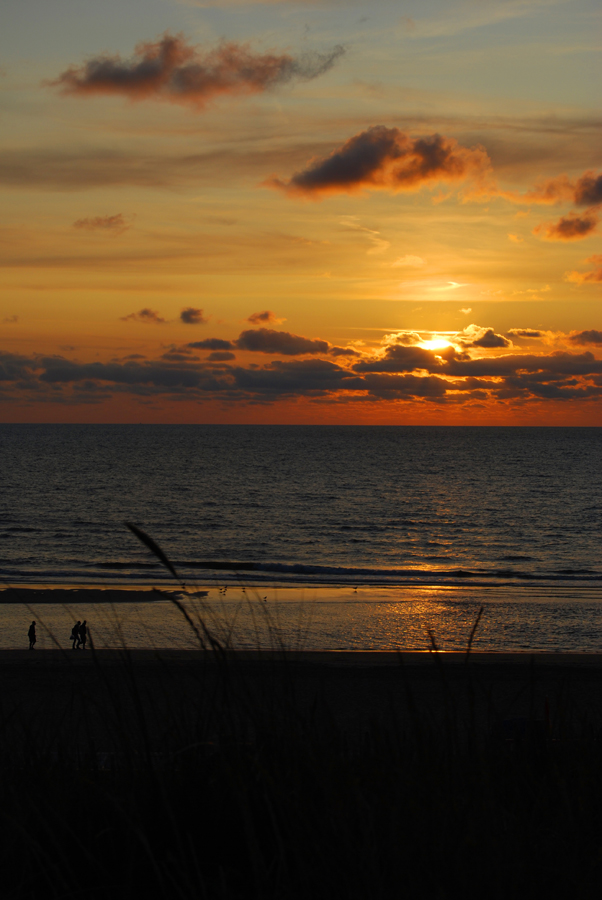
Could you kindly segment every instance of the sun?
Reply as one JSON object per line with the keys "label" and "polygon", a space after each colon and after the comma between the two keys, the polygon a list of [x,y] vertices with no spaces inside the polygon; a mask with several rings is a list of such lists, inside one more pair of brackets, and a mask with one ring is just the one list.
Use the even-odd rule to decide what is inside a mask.
{"label": "sun", "polygon": [[422,348],[429,350],[439,350],[451,346],[450,342],[446,339],[442,338],[437,338],[431,340],[425,341],[421,341],[419,345]]}

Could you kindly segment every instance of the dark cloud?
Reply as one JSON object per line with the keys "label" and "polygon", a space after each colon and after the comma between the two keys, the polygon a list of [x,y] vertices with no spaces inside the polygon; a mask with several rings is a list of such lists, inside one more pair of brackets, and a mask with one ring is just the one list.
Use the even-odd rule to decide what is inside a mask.
{"label": "dark cloud", "polygon": [[237,340],[236,345],[239,349],[270,354],[280,354],[289,356],[327,353],[330,346],[327,341],[310,339],[296,335],[264,328],[243,331]]}
{"label": "dark cloud", "polygon": [[440,368],[441,363],[437,361],[435,354],[431,351],[420,347],[395,344],[387,346],[384,357],[361,361],[352,366],[355,372],[386,372],[390,373],[405,372],[410,372],[416,369],[432,370],[434,368]]}
{"label": "dark cloud", "polygon": [[192,365],[173,365],[151,362],[144,364],[129,362],[125,364],[117,363],[92,363],[82,364],[61,358],[41,358],[40,363],[44,370],[39,376],[39,381],[54,384],[64,384],[88,380],[127,385],[150,385],[164,389],[191,388],[217,390],[221,386],[200,367]]}
{"label": "dark cloud", "polygon": [[360,355],[356,350],[350,347],[346,347],[332,346],[329,350],[329,355],[336,357],[356,357]]}
{"label": "dark cloud", "polygon": [[426,398],[439,400],[443,399],[447,391],[453,386],[443,379],[433,376],[422,377],[411,375],[368,374],[363,380],[364,387],[373,395],[385,399],[420,398]]}
{"label": "dark cloud", "polygon": [[501,335],[494,332],[492,328],[488,328],[482,336],[466,344],[467,347],[476,347],[486,349],[491,349],[504,348],[512,346],[512,342]]}
{"label": "dark cloud", "polygon": [[208,350],[213,351],[225,351],[234,349],[235,345],[232,341],[214,338],[211,338],[200,341],[190,343],[186,346],[192,349]]}
{"label": "dark cloud", "polygon": [[352,193],[364,188],[386,188],[393,191],[409,190],[440,182],[459,182],[469,178],[481,179],[490,171],[490,161],[483,147],[465,148],[454,139],[437,134],[415,139],[396,128],[375,126],[351,138],[325,158],[312,160],[304,170],[297,172],[286,182],[273,176],[266,184],[284,191],[290,195],[316,196],[343,192]]}
{"label": "dark cloud", "polygon": [[144,308],[139,311],[130,314],[121,318],[121,321],[134,321],[149,324],[165,324],[166,320],[160,317],[157,312],[149,308]]}
{"label": "dark cloud", "polygon": [[284,53],[255,54],[247,45],[234,42],[225,42],[214,48],[203,51],[188,43],[183,36],[166,34],[156,41],[140,43],[135,49],[133,58],[125,61],[118,55],[103,55],[90,59],[81,66],[71,66],[49,85],[61,88],[62,93],[79,96],[100,95],[121,95],[131,100],[160,99],[201,109],[210,101],[221,95],[256,94],[295,80],[307,81],[326,73],[344,53],[344,47],[337,46],[323,54],[309,52],[297,57]]}
{"label": "dark cloud", "polygon": [[102,231],[116,233],[122,233],[130,227],[121,213],[110,216],[101,216],[79,219],[73,223],[73,227],[80,230],[97,231]]}
{"label": "dark cloud", "polygon": [[542,373],[547,376],[557,374],[569,376],[598,374],[602,372],[602,361],[595,358],[592,353],[573,354],[561,352],[557,352],[547,356],[512,354],[502,356],[471,359],[466,354],[456,355],[449,354],[440,371],[454,377],[501,377],[513,375],[518,372]]}
{"label": "dark cloud", "polygon": [[[198,359],[198,357],[192,356],[189,351],[174,351],[173,350],[162,354],[161,359],[171,362],[190,362],[191,360]],[[135,358],[133,357],[127,357],[130,358]]]}
{"label": "dark cloud", "polygon": [[343,387],[350,389],[362,389],[362,381],[351,376],[349,372],[336,364],[326,360],[305,360],[285,361],[277,360],[262,368],[240,368],[233,371],[237,387],[245,391],[262,395],[320,394],[339,390]]}
{"label": "dark cloud", "polygon": [[208,320],[203,315],[203,309],[188,307],[182,309],[180,313],[180,320],[184,323],[193,325],[202,324],[206,324]]}
{"label": "dark cloud", "polygon": [[587,330],[571,334],[568,338],[571,342],[582,345],[590,344],[597,345],[602,345],[602,331],[591,329],[593,330]]}
{"label": "dark cloud", "polygon": [[13,315],[6,317],[2,320],[4,324],[15,324],[19,322],[19,316],[17,315]]}
{"label": "dark cloud", "polygon": [[210,353],[206,360],[216,362],[223,362],[233,360],[236,358],[235,354],[229,351],[215,351]]}
{"label": "dark cloud", "polygon": [[574,201],[578,204],[584,206],[594,206],[602,204],[602,174],[596,175],[594,172],[588,171],[576,182]]}
{"label": "dark cloud", "polygon": [[572,212],[560,218],[557,222],[542,223],[534,229],[533,234],[541,237],[545,240],[557,240],[564,241],[581,240],[593,233],[598,223],[599,219],[594,209],[590,209],[581,214]]}
{"label": "dark cloud", "polygon": [[543,337],[544,335],[542,332],[529,329],[524,329],[512,328],[514,329],[509,329],[508,333],[515,337],[529,339],[538,339]]}
{"label": "dark cloud", "polygon": [[254,313],[249,316],[247,320],[250,324],[256,325],[275,324],[279,324],[287,320],[280,318],[271,310],[265,310],[263,311]]}
{"label": "dark cloud", "polygon": [[475,324],[471,324],[454,336],[454,342],[466,348],[498,349],[512,347],[512,342],[500,334],[496,334],[492,328],[483,327]]}

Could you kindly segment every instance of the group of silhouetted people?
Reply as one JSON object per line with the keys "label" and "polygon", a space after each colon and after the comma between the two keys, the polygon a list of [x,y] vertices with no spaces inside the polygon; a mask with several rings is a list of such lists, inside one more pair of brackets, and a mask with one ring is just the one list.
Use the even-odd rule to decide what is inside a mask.
{"label": "group of silhouetted people", "polygon": [[[88,630],[86,620],[82,622],[78,620],[71,630],[72,649],[86,649],[86,645],[88,637]],[[32,621],[28,631],[29,646],[29,650],[35,649],[35,644],[37,640],[36,631],[36,622]]]}
{"label": "group of silhouetted people", "polygon": [[72,650],[81,649],[85,650],[88,635],[88,631],[86,621],[80,622],[79,619],[73,627],[71,632]]}

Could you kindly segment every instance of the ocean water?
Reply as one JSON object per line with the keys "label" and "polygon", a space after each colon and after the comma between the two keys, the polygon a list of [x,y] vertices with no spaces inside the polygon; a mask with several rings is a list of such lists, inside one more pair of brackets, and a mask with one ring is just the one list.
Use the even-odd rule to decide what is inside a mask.
{"label": "ocean water", "polygon": [[[214,602],[223,601],[215,586],[257,586],[258,592],[294,586],[303,608],[320,609],[308,638],[312,646],[361,649],[397,646],[396,641],[422,641],[435,603],[440,603],[439,618],[456,641],[464,640],[465,620],[483,602],[491,609],[488,648],[597,649],[602,604],[602,428],[454,428],[416,427],[4,425],[0,427],[0,580],[3,584],[70,585],[174,586],[170,575],[122,523],[130,520],[151,535],[169,556],[187,585],[210,587]],[[418,631],[388,628],[410,604],[424,612]],[[166,625],[151,638],[133,630],[131,640],[171,646],[175,639]],[[290,637],[302,613],[283,598],[271,597],[291,620],[285,633]],[[253,636],[242,629],[240,640],[252,644]],[[386,612],[374,619],[377,601]]]}

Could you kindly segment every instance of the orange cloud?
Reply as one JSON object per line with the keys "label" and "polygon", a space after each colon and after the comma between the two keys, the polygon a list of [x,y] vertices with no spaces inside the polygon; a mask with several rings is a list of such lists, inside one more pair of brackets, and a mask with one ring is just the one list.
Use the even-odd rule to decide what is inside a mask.
{"label": "orange cloud", "polygon": [[383,189],[394,191],[413,190],[440,182],[460,182],[470,178],[483,181],[491,169],[490,159],[482,147],[467,148],[460,145],[455,139],[436,134],[414,139],[396,128],[374,126],[354,136],[325,158],[312,160],[305,169],[295,173],[287,182],[273,176],[265,184],[283,191],[289,195],[317,197],[330,194],[356,192],[364,188]]}
{"label": "orange cloud", "polygon": [[545,240],[556,240],[567,241],[584,239],[594,232],[599,220],[596,210],[592,208],[582,214],[572,212],[562,217],[556,222],[542,223],[533,230],[533,234],[539,236]]}
{"label": "orange cloud", "polygon": [[565,277],[567,281],[578,284],[589,283],[602,283],[602,254],[596,254],[586,259],[586,262],[594,264],[595,269],[585,272],[574,271],[567,273]]}
{"label": "orange cloud", "polygon": [[328,71],[344,52],[344,47],[338,46],[324,54],[307,53],[297,58],[285,53],[254,54],[246,45],[233,42],[224,43],[204,53],[188,43],[183,36],[166,34],[155,42],[144,42],[137,45],[132,59],[124,60],[118,55],[103,55],[90,59],[81,66],[71,66],[48,85],[59,87],[64,94],[80,96],[97,95],[122,95],[134,101],[150,99],[161,99],[202,109],[215,97],[224,94],[255,94],[294,80],[310,80]]}
{"label": "orange cloud", "polygon": [[156,311],[148,308],[142,308],[139,312],[135,312],[121,318],[121,321],[134,321],[149,324],[165,324],[166,320],[160,317]]}

